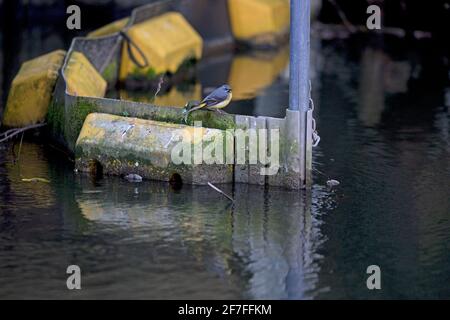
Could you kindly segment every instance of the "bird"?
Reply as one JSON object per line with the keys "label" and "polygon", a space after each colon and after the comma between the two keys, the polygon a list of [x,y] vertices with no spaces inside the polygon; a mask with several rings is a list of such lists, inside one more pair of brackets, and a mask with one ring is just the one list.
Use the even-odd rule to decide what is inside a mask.
{"label": "bird", "polygon": [[225,84],[215,90],[201,101],[202,102],[192,101],[188,102],[185,106],[185,122],[187,122],[187,118],[190,113],[197,110],[205,108],[209,110],[214,110],[218,112],[222,113],[221,109],[225,108],[231,102],[232,98],[232,90],[230,86]]}

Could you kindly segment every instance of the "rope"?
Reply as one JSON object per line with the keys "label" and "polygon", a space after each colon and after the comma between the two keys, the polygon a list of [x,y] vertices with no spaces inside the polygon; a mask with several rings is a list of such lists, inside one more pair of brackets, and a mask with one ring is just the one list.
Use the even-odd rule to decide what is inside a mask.
{"label": "rope", "polygon": [[[130,58],[133,63],[140,68],[144,69],[145,68],[149,66],[149,63],[147,58],[143,52],[140,48],[128,35],[125,31],[120,31],[119,34],[123,37],[125,41],[125,45],[127,46],[127,51]],[[136,58],[132,49],[132,46],[138,52],[144,62],[143,64],[139,62]]]}
{"label": "rope", "polygon": [[[321,139],[318,133],[316,126],[316,122],[315,118],[312,118],[312,138],[313,142],[312,147],[317,147],[319,144]],[[309,97],[310,103],[310,108],[311,112],[313,112],[315,108],[311,93],[312,91],[312,86],[311,81],[309,81],[310,87],[310,99]]]}

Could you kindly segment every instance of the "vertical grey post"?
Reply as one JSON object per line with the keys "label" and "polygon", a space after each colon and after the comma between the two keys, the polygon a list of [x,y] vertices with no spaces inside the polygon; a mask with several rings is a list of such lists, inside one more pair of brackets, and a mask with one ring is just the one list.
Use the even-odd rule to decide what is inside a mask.
{"label": "vertical grey post", "polygon": [[[307,145],[311,143],[307,136],[308,128],[308,114],[310,98],[309,68],[310,66],[310,0],[291,0],[290,3],[291,8],[290,12],[291,16],[290,37],[290,78],[289,111],[298,112],[299,122],[299,156],[300,154],[299,165],[301,183],[309,187],[311,179],[310,177],[311,173],[310,166],[312,154],[312,148]],[[294,116],[296,113],[288,112],[287,116]]]}

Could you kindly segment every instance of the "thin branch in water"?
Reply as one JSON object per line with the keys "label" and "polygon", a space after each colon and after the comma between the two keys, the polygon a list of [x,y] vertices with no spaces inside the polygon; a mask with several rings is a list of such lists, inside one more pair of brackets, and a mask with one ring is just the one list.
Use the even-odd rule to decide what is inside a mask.
{"label": "thin branch in water", "polygon": [[338,3],[334,0],[328,0],[335,8],[336,9],[338,14],[344,25],[347,29],[349,32],[353,33],[357,32],[357,28],[349,21],[346,15],[341,8]]}
{"label": "thin branch in water", "polygon": [[329,176],[325,175],[324,173],[317,169],[313,167],[312,169],[314,169],[312,170],[318,173],[324,177],[328,179],[330,179]]}
{"label": "thin branch in water", "polygon": [[48,146],[53,149],[65,155],[70,162],[75,163],[75,161],[71,156],[71,155],[62,149],[50,143],[49,142]]}
{"label": "thin branch in water", "polygon": [[208,181],[208,185],[213,189],[224,196],[231,201],[234,202],[234,199],[230,196],[228,195],[224,192],[209,182]]}
{"label": "thin branch in water", "polygon": [[[317,34],[323,39],[347,38],[351,34],[345,26],[332,24],[326,24],[316,23],[314,27],[313,32]],[[369,30],[364,26],[359,25],[355,26],[356,32],[365,33],[370,32],[378,34],[394,36],[400,38],[404,38],[407,34],[406,30],[400,28],[394,27],[383,27],[383,29],[377,30]],[[414,30],[416,31],[412,31],[412,35],[415,39],[420,40],[426,38],[431,38],[432,36],[431,32],[418,30]]]}
{"label": "thin branch in water", "polygon": [[0,138],[0,143],[4,142],[25,131],[42,127],[46,125],[46,123],[41,123],[43,124],[38,124],[26,126],[22,128],[17,128],[8,130],[0,135],[1,139]]}
{"label": "thin branch in water", "polygon": [[19,176],[21,176],[21,172],[20,159],[22,146],[24,135],[25,132],[22,132],[21,138],[19,146],[18,156],[17,160]]}

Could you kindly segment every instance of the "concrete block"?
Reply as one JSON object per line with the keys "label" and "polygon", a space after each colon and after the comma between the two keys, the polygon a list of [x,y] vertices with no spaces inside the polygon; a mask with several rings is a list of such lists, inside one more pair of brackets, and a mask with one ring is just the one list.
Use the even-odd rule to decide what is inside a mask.
{"label": "concrete block", "polygon": [[[195,127],[134,118],[128,118],[106,114],[92,113],[86,119],[76,144],[75,152],[77,169],[84,172],[91,172],[100,167],[103,174],[120,175],[137,174],[146,179],[169,181],[179,176],[183,182],[188,184],[229,183],[233,181],[233,166],[224,164],[207,164],[208,159],[205,150],[216,139],[221,139],[225,136],[222,130]],[[181,150],[192,150],[191,154],[186,156],[182,153],[183,158],[188,159],[187,163],[177,164],[172,156],[173,152]],[[196,148],[203,148],[203,161],[199,164],[194,164]]]}
{"label": "concrete block", "polygon": [[64,72],[67,87],[66,89],[68,93],[75,96],[92,97],[104,97],[107,89],[107,83],[100,74],[93,66],[85,56],[85,55],[79,52],[72,52],[69,60]]}

